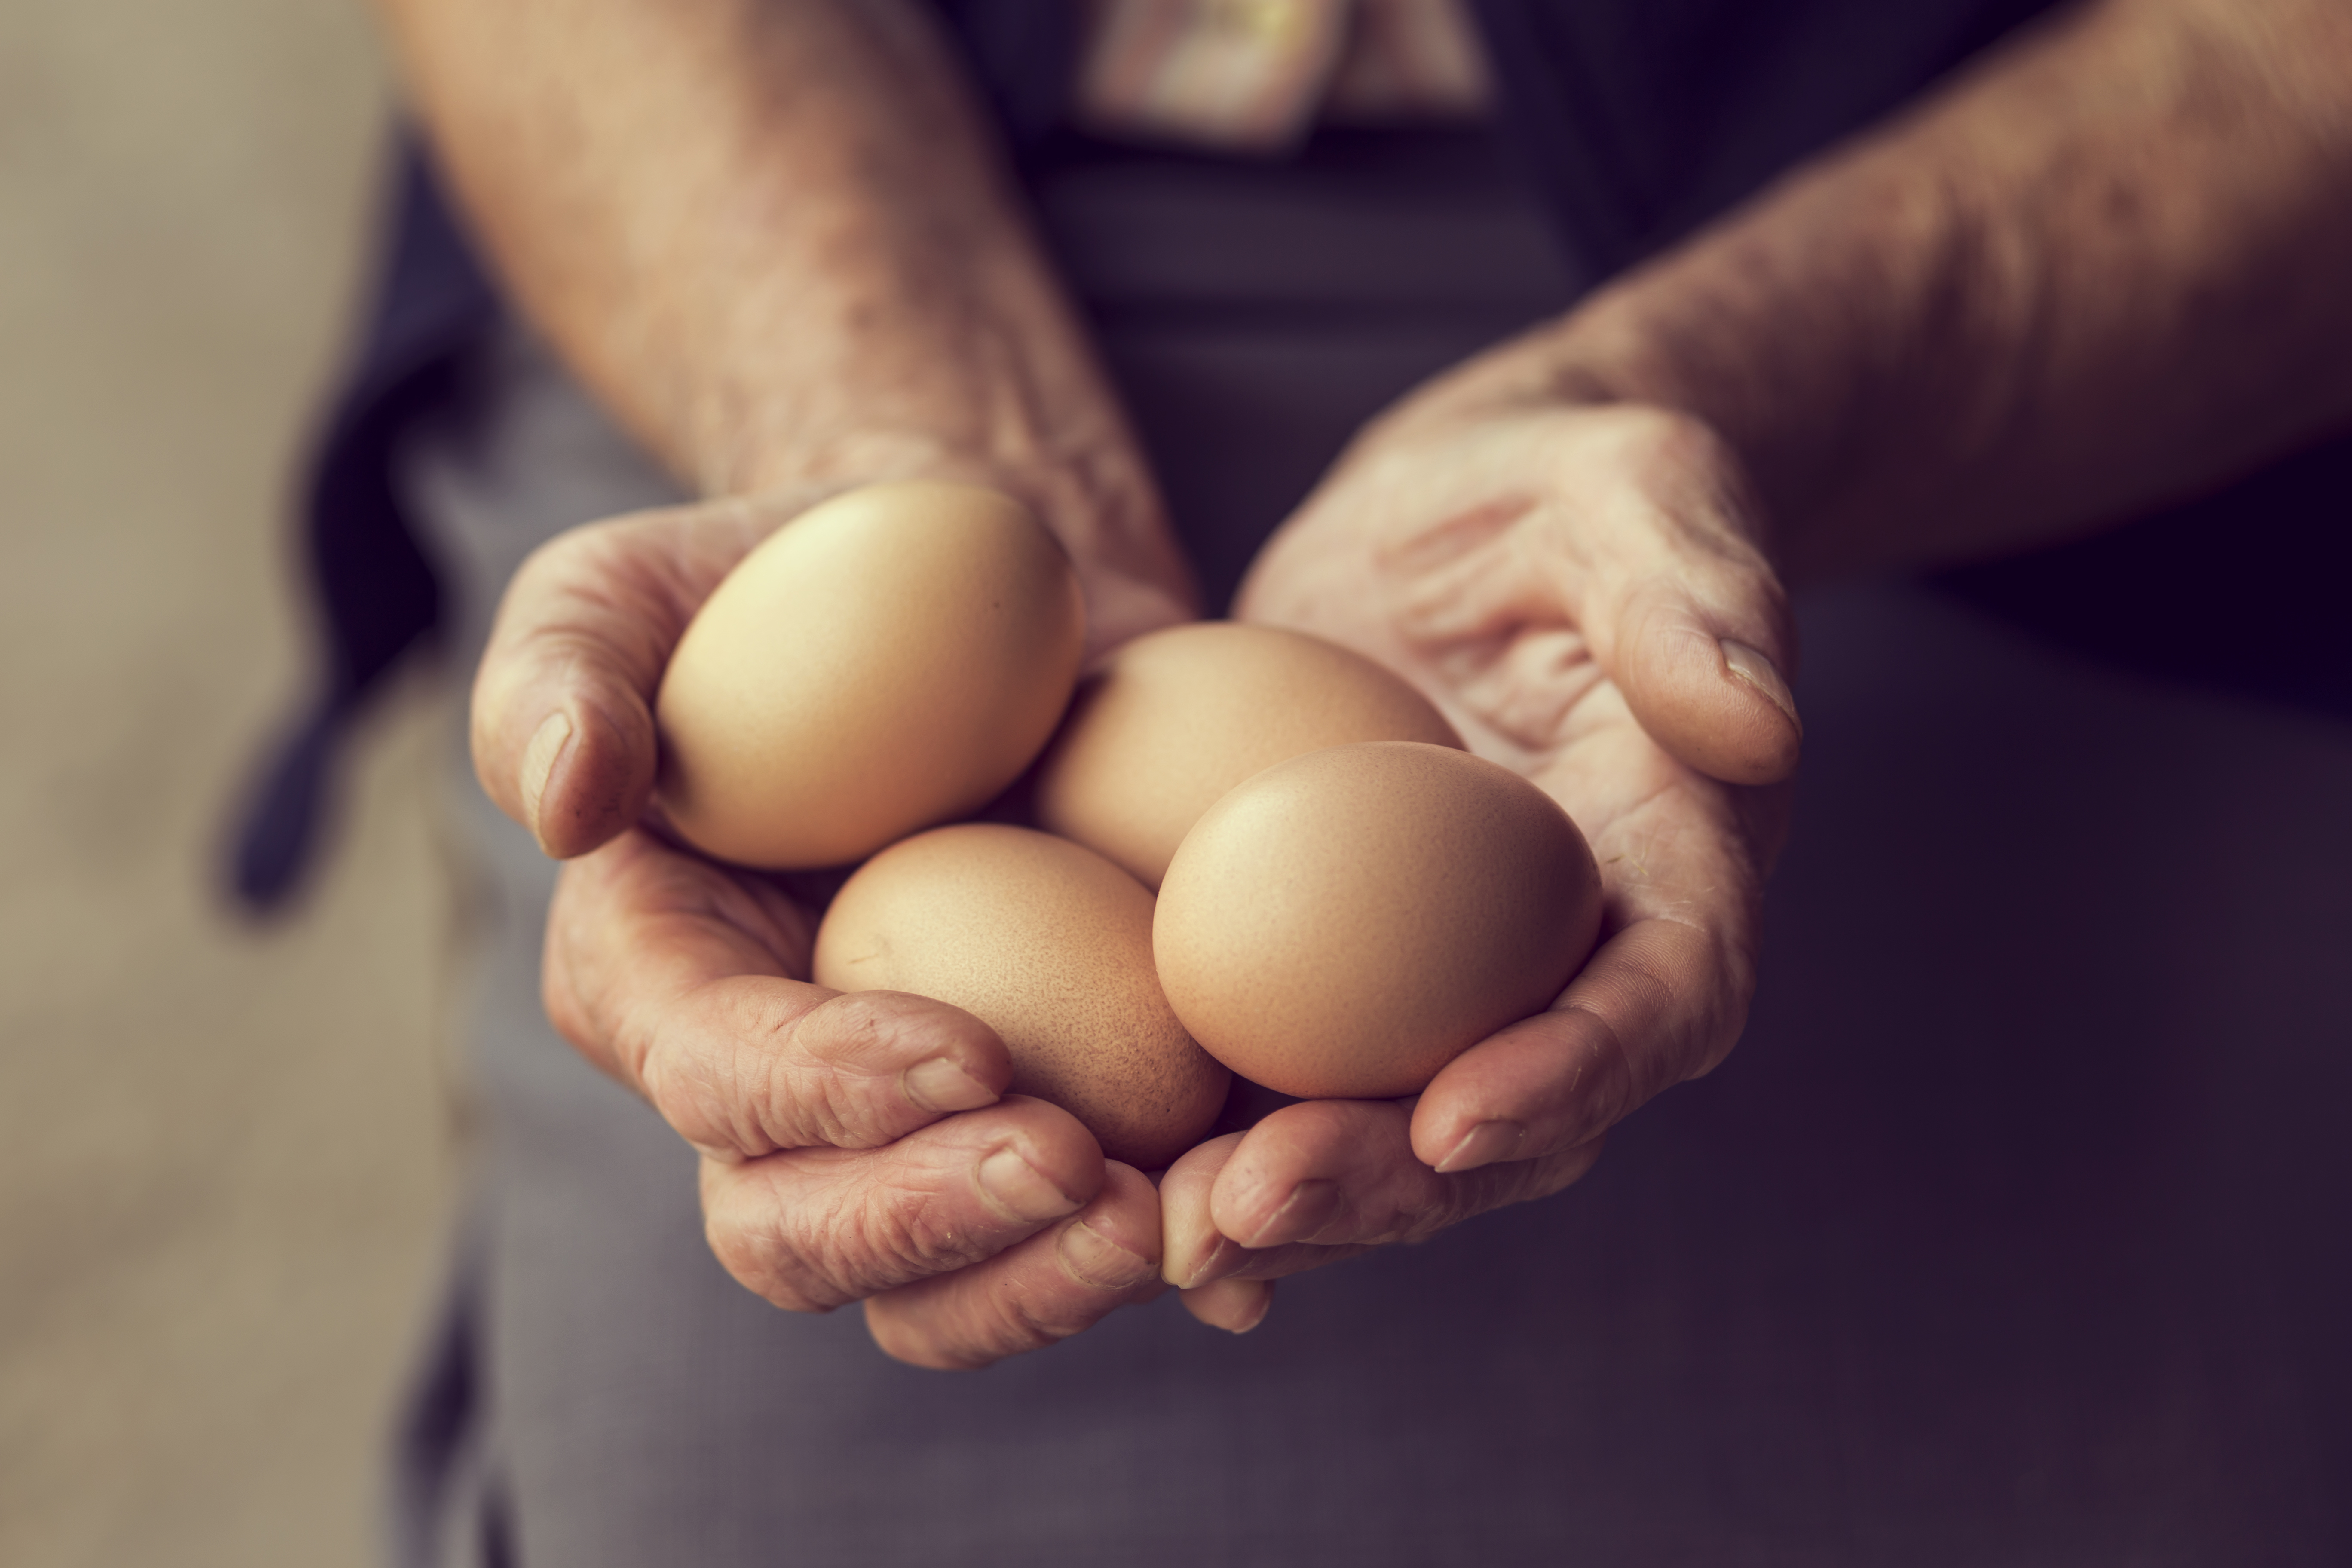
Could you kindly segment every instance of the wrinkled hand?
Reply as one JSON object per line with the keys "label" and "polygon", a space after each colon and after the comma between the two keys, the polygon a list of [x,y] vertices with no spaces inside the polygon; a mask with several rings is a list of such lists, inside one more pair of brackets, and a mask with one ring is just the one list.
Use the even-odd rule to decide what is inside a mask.
{"label": "wrinkled hand", "polygon": [[[841,994],[807,983],[817,915],[786,879],[725,868],[676,847],[645,821],[656,763],[651,703],[668,656],[695,609],[740,557],[822,491],[803,497],[715,502],[624,518],[568,532],[530,557],[509,587],[477,679],[471,721],[477,773],[494,799],[567,864],[549,919],[543,991],[551,1020],[589,1060],[646,1099],[698,1152],[709,1241],[733,1277],[781,1308],[820,1311],[863,1299],[874,1338],[894,1357],[930,1367],[971,1367],[1055,1342],[1160,1289],[1159,1201],[1146,1178],[1104,1155],[1075,1117],[1042,1100],[1003,1094],[1012,1072],[1003,1042],[970,1014],[929,999],[887,993]],[[1181,594],[1080,559],[1097,637],[1108,638],[1181,617]]]}
{"label": "wrinkled hand", "polygon": [[1167,1278],[1202,1321],[1241,1331],[1264,1315],[1274,1279],[1388,1243],[1419,1240],[1484,1210],[1558,1192],[1591,1167],[1607,1129],[1662,1089],[1712,1069],[1737,1040],[1754,985],[1762,881],[1785,828],[1786,791],[1766,788],[1794,772],[1801,732],[1780,670],[1791,668],[1792,628],[1734,458],[1703,426],[1657,408],[1479,399],[1456,375],[1372,426],[1259,556],[1237,605],[1243,618],[1304,629],[1357,648],[1405,675],[1443,707],[1475,752],[1519,770],[1560,802],[1593,845],[1607,898],[1601,947],[1546,1013],[1503,1029],[1450,1063],[1415,1100],[1292,1103],[1182,1156],[1161,1183]]}

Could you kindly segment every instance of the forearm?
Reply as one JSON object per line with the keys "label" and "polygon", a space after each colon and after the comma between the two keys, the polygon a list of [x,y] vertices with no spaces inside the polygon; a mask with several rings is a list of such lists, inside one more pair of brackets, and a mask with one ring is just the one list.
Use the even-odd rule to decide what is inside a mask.
{"label": "forearm", "polygon": [[2024,35],[1914,112],[1777,186],[1729,219],[1624,279],[1529,345],[1513,374],[1582,396],[1659,403],[1696,414],[1731,442],[1756,478],[1784,565],[1801,574],[1982,555],[2074,532],[2208,484],[2352,419],[2352,13],[2324,0],[2110,0]]}
{"label": "forearm", "polygon": [[1104,528],[1146,531],[1151,488],[1078,328],[1018,216],[981,118],[920,7],[878,0],[780,5],[753,0],[520,0],[489,7],[457,0],[385,0],[436,148],[512,293],[602,401],[685,480],[710,495],[918,472],[961,472],[1021,489],[1069,538]]}

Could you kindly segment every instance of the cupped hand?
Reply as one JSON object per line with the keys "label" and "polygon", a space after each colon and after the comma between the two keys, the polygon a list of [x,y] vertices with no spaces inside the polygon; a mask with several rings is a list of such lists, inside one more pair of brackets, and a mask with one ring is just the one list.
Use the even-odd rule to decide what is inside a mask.
{"label": "cupped hand", "polygon": [[1754,985],[1762,882],[1781,839],[1801,731],[1782,671],[1792,668],[1792,626],[1736,459],[1701,426],[1664,409],[1479,397],[1475,371],[1410,401],[1368,431],[1260,555],[1237,603],[1241,617],[1306,630],[1356,648],[1407,676],[1444,710],[1476,752],[1516,768],[1559,801],[1593,845],[1606,897],[1601,945],[1547,1012],[1503,1029],[1451,1062],[1415,1100],[1292,1103],[1185,1154],[1162,1180],[1165,1275],[1202,1321],[1241,1331],[1265,1314],[1273,1279],[1387,1243],[1419,1240],[1485,1210],[1555,1193],[1591,1167],[1606,1130],[1659,1091],[1712,1069],[1737,1041]]}
{"label": "cupped hand", "polygon": [[[474,682],[470,720],[471,750],[478,776],[488,796],[559,859],[583,854],[641,820],[650,803],[657,758],[652,705],[667,659],[697,609],[743,555],[798,513],[850,487],[825,485],[636,513],[570,530],[530,555],[505,592]],[[1108,527],[1093,519],[1055,529],[1076,571],[1086,600],[1088,656],[1138,635],[1192,616],[1194,592],[1154,506],[1137,503],[1119,510],[1144,514]],[[950,467],[929,477],[986,480]]]}
{"label": "cupped hand", "polygon": [[[509,586],[477,679],[471,722],[476,769],[490,795],[566,865],[550,914],[544,961],[544,1001],[553,1024],[587,1058],[647,1100],[700,1153],[702,1201],[712,1249],[736,1279],[781,1308],[817,1311],[864,1300],[873,1336],[890,1354],[919,1365],[968,1368],[1053,1342],[1160,1289],[1159,1200],[1146,1178],[1104,1155],[1075,1117],[1041,1100],[1003,1094],[1012,1072],[1003,1042],[970,1014],[928,999],[888,993],[842,994],[808,983],[818,907],[789,879],[719,865],[672,844],[648,809],[656,762],[652,705],[665,663],[697,607],[745,552],[829,489],[803,495],[717,501],[626,517],[570,531],[532,555]],[[1108,606],[1112,636],[1181,618],[1185,591],[1074,552],[1092,607]]]}

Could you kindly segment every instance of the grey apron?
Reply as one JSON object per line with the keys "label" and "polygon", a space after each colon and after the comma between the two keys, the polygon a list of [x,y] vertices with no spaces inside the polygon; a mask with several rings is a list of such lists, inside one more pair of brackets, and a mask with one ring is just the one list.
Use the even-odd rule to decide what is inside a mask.
{"label": "grey apron", "polygon": [[[480,1153],[451,1290],[402,1440],[400,1547],[407,1564],[2305,1564],[2352,1561],[2347,1143],[2335,1127],[2352,1080],[2352,736],[2342,727],[2140,682],[2057,655],[1919,589],[1895,585],[1815,595],[1803,604],[1810,745],[1799,838],[1775,887],[1763,996],[1732,1063],[1629,1121],[1593,1175],[1565,1194],[1286,1284],[1265,1325],[1239,1340],[1201,1327],[1166,1298],[1052,1349],[973,1375],[919,1373],[882,1357],[853,1310],[817,1319],[778,1313],[729,1280],[703,1247],[690,1152],[648,1110],[582,1064],[540,1016],[536,950],[553,868],[459,777],[478,874],[467,911],[480,981],[471,1039]],[[1048,232],[1092,318],[1207,581],[1218,595],[1360,421],[1423,377],[1574,297],[1577,275],[1479,136],[1390,133],[1324,138],[1303,163],[1265,167],[1104,153],[1049,168],[1039,188]],[[509,331],[468,364],[465,396],[413,443],[404,470],[458,597],[457,650],[469,664],[499,588],[527,550],[566,525],[677,498],[534,344]]]}

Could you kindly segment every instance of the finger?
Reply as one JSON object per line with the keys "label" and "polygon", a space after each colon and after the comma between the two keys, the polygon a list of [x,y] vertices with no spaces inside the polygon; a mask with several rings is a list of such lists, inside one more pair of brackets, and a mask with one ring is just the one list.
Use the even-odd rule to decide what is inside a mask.
{"label": "finger", "polygon": [[1681,581],[1663,576],[1645,579],[1624,594],[1615,616],[1616,633],[1606,667],[1643,730],[1665,751],[1697,771],[1730,784],[1765,784],[1793,774],[1801,751],[1802,729],[1792,693],[1781,672],[1788,638],[1760,626],[1726,629],[1727,617],[1702,604]]}
{"label": "finger", "polygon": [[638,514],[570,531],[531,554],[508,586],[477,676],[470,711],[473,757],[482,785],[502,810],[533,832],[546,853],[564,858],[593,848],[638,819],[651,793],[656,761],[652,700],[667,658],[697,607],[740,556],[797,509],[798,497],[718,501]]}
{"label": "finger", "polygon": [[1013,1354],[1042,1348],[1087,1329],[1118,1307],[1158,1294],[1160,1262],[1160,1201],[1148,1178],[1128,1165],[1109,1163],[1100,1193],[1076,1215],[974,1267],[934,1277],[869,1299],[866,1306],[869,1331],[886,1352],[911,1364],[946,1370],[977,1368]]}
{"label": "finger", "polygon": [[[1255,1253],[1305,1243],[1318,1248],[1366,1247],[1420,1240],[1477,1213],[1555,1193],[1580,1177],[1600,1155],[1598,1142],[1533,1159],[1493,1164],[1461,1173],[1439,1173],[1415,1155],[1410,1133],[1412,1108],[1409,1101],[1307,1101],[1276,1112],[1248,1132],[1215,1175],[1209,1209],[1218,1231]],[[1255,1257],[1235,1272],[1267,1278],[1266,1259]]]}
{"label": "finger", "polygon": [[1753,984],[1752,966],[1739,949],[1715,931],[1670,919],[1635,921],[1604,944],[1549,1010],[1502,1030],[1449,1063],[1423,1092],[1412,1115],[1412,1144],[1416,1156],[1437,1173],[1457,1174],[1570,1151],[1595,1138],[1663,1089],[1712,1068],[1737,1039]]}
{"label": "finger", "polygon": [[1181,1294],[1179,1300],[1198,1321],[1236,1334],[1245,1333],[1262,1322],[1270,1310],[1275,1286],[1274,1281],[1230,1277]]}
{"label": "finger", "polygon": [[1160,1185],[1164,1252],[1163,1279],[1181,1289],[1182,1300],[1198,1319],[1238,1333],[1263,1316],[1265,1301],[1250,1289],[1220,1289],[1227,1282],[1265,1282],[1367,1250],[1363,1246],[1280,1245],[1259,1250],[1245,1247],[1220,1231],[1211,1211],[1217,1178],[1243,1143],[1243,1133],[1234,1133],[1195,1147],[1163,1173]]}
{"label": "finger", "polygon": [[1164,1239],[1163,1279],[1180,1288],[1180,1301],[1197,1321],[1238,1335],[1258,1325],[1270,1310],[1274,1279],[1365,1251],[1361,1247],[1326,1247],[1295,1245],[1252,1252],[1219,1232],[1210,1211],[1216,1178],[1243,1142],[1243,1133],[1233,1133],[1195,1147],[1168,1170],[1160,1180],[1161,1220]]}
{"label": "finger", "polygon": [[1573,614],[1643,729],[1675,759],[1725,783],[1775,783],[1794,773],[1803,730],[1786,676],[1793,668],[1794,636],[1784,591],[1757,541],[1762,531],[1738,462],[1725,444],[1696,421],[1654,410],[1626,409],[1588,421],[1591,439],[1607,449],[1606,466],[1627,482],[1610,492],[1599,543],[1568,548],[1588,569],[1574,573]]}
{"label": "finger", "polygon": [[1011,1064],[1002,1041],[984,1023],[947,1004],[898,993],[840,993],[804,983],[813,916],[763,878],[730,873],[635,830],[565,866],[550,914],[542,984],[547,1013],[561,1032],[603,1069],[654,1103],[673,1128],[709,1156],[740,1160],[812,1145],[850,1149],[881,1146],[949,1113],[992,1104],[1011,1083]]}
{"label": "finger", "polygon": [[[793,1150],[743,1163],[706,1159],[700,1171],[707,1237],[716,1257],[736,1279],[776,1305],[796,1310],[822,1310],[985,1261],[1080,1209],[1105,1189],[1106,1163],[1095,1141],[1069,1113],[1039,1100],[1013,1096],[997,1106],[936,1122],[879,1150]],[[1151,1262],[1157,1265],[1157,1204],[1150,1215]]]}
{"label": "finger", "polygon": [[1243,1248],[1218,1230],[1209,1209],[1217,1175],[1243,1142],[1243,1133],[1234,1132],[1199,1144],[1178,1158],[1160,1177],[1160,1189],[1164,1251],[1163,1274],[1168,1283],[1186,1291],[1232,1273],[1242,1262]]}

